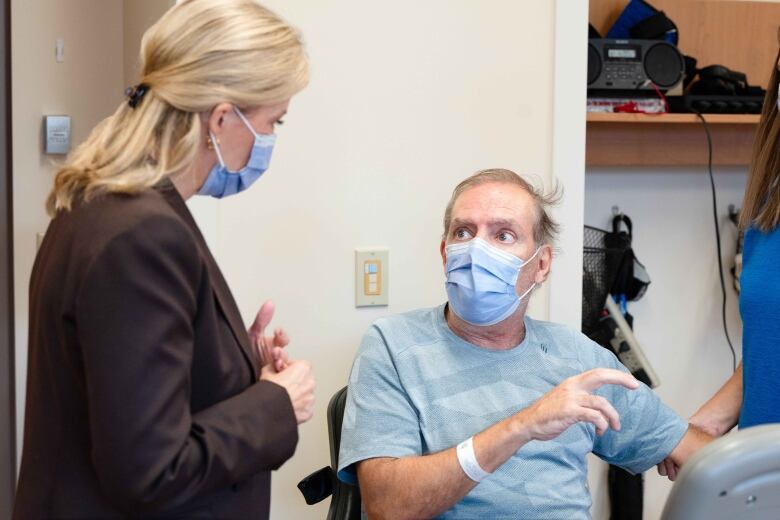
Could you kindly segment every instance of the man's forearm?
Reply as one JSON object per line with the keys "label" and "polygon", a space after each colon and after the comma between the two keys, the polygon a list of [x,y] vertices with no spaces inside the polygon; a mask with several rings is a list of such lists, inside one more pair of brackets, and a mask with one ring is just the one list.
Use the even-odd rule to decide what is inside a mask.
{"label": "man's forearm", "polygon": [[[440,514],[449,509],[462,499],[476,485],[462,470],[458,460],[455,447],[431,455],[397,458],[381,458],[365,460],[358,464],[358,476],[362,499],[369,518],[429,518]],[[522,412],[488,428],[474,437],[473,446],[478,463],[486,472],[493,472],[505,462],[530,439],[523,427],[523,416]]]}
{"label": "man's forearm", "polygon": [[721,436],[735,426],[738,421],[743,397],[742,378],[742,366],[741,362],[737,369],[731,377],[710,400],[705,403],[691,418],[691,423],[697,426],[713,436]]}

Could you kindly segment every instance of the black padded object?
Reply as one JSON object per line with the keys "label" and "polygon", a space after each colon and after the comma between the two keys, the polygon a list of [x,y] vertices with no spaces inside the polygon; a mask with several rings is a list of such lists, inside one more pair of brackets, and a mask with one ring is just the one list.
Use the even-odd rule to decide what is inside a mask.
{"label": "black padded object", "polygon": [[631,38],[640,39],[658,39],[663,40],[667,32],[677,30],[675,24],[667,17],[663,11],[659,11],[649,17],[635,24],[630,30]]}
{"label": "black padded object", "polygon": [[347,386],[335,393],[329,403],[327,413],[331,464],[313,473],[302,480],[298,485],[308,505],[314,504],[332,495],[330,506],[327,515],[327,520],[359,520],[361,516],[361,504],[359,488],[342,482],[336,477],[341,436],[341,430],[347,394]]}
{"label": "black padded object", "polygon": [[329,402],[327,414],[330,447],[331,463],[333,471],[333,496],[326,520],[359,520],[361,516],[361,504],[359,488],[342,482],[336,478],[335,473],[338,467],[338,457],[340,445],[342,424],[347,395],[347,386],[335,393]]}

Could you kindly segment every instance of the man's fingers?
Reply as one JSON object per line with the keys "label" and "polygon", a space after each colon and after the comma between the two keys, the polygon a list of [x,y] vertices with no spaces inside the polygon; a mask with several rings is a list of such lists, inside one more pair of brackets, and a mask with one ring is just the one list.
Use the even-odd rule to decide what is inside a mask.
{"label": "man's fingers", "polygon": [[657,471],[660,476],[667,476],[667,472],[666,467],[665,460],[657,464]]}
{"label": "man's fingers", "polygon": [[599,368],[585,372],[579,376],[577,376],[579,385],[585,391],[591,392],[606,384],[620,385],[630,389],[635,389],[639,387],[639,382],[630,374],[614,369]]}
{"label": "man's fingers", "polygon": [[604,434],[609,427],[608,422],[604,415],[600,412],[590,408],[582,408],[578,420],[582,422],[588,422],[593,424],[596,428],[596,433],[600,436]]}
{"label": "man's fingers", "polygon": [[590,394],[584,396],[583,401],[580,405],[600,411],[604,417],[608,419],[609,425],[613,430],[618,431],[621,429],[619,414],[609,401],[603,397],[595,395],[588,395]]}

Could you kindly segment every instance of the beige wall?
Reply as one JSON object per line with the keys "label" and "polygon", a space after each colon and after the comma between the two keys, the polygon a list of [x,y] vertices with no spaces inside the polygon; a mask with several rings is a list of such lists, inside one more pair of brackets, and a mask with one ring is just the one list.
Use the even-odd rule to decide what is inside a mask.
{"label": "beige wall", "polygon": [[[145,29],[175,2],[170,0],[12,0],[12,41],[13,141],[15,310],[16,336],[16,387],[18,450],[21,451],[27,363],[28,287],[30,273],[35,254],[36,234],[45,230],[49,222],[43,204],[52,184],[55,161],[61,158],[42,154],[42,116],[46,114],[63,114],[72,116],[74,146],[84,140],[93,126],[114,111],[122,99],[125,86],[136,82],[140,39]],[[65,59],[62,64],[55,61],[55,42],[59,37],[65,40]]]}
{"label": "beige wall", "polygon": [[140,42],[144,32],[170,7],[175,4],[175,0],[123,0],[123,21],[124,27],[123,36],[124,84],[128,86],[138,83]]}
{"label": "beige wall", "polygon": [[[201,223],[214,231],[212,245],[247,322],[264,299],[271,298],[278,304],[276,324],[287,327],[292,337],[291,356],[312,359],[318,380],[317,407],[314,420],[303,426],[296,456],[273,476],[272,518],[323,519],[329,502],[307,507],[295,484],[303,477],[330,462],[325,411],[330,396],[344,384],[361,337],[374,318],[444,302],[442,264],[438,251],[443,209],[455,184],[479,168],[503,166],[550,181],[552,162],[552,138],[554,2],[503,0],[488,2],[440,0],[401,0],[388,4],[355,0],[272,0],[264,2],[302,29],[312,64],[312,81],[308,89],[294,99],[279,136],[270,171],[248,193],[214,203],[198,201],[208,211],[195,210]],[[389,246],[391,279],[389,308],[359,309],[354,308],[354,248],[364,246]],[[544,318],[548,314],[546,288],[532,300],[533,313]]]}
{"label": "beige wall", "polygon": [[[21,449],[27,358],[28,292],[29,277],[36,248],[36,233],[46,230],[48,219],[43,207],[53,179],[52,158],[42,153],[42,117],[47,114],[66,114],[72,117],[73,143],[81,142],[96,123],[113,111],[122,98],[123,83],[122,43],[122,0],[12,0],[11,31],[12,35],[13,157],[14,238],[17,410],[18,449]],[[58,37],[65,40],[65,62],[55,62],[55,41]]]}
{"label": "beige wall", "polygon": [[[302,29],[312,61],[312,85],[294,100],[279,138],[271,170],[250,192],[221,202],[199,198],[190,204],[230,283],[245,319],[250,321],[262,300],[272,297],[279,306],[275,325],[286,325],[292,336],[291,355],[313,360],[319,381],[317,416],[302,428],[297,456],[274,475],[272,518],[323,518],[328,503],[307,507],[295,486],[301,478],[329,462],[325,411],[330,395],[345,383],[355,350],[366,327],[378,316],[441,303],[445,298],[438,246],[443,209],[453,185],[479,168],[505,166],[550,183],[553,169],[553,135],[568,125],[584,124],[584,117],[553,115],[554,96],[571,98],[570,92],[554,93],[555,2],[498,0],[488,3],[460,0],[399,1],[389,5],[353,0],[270,0],[264,2]],[[82,140],[91,126],[114,109],[125,86],[136,82],[138,46],[143,30],[173,2],[168,0],[14,0],[15,164],[18,404],[22,417],[26,366],[27,288],[36,235],[48,222],[41,207],[53,176],[40,152],[40,117],[46,110],[74,116],[74,143]],[[389,246],[392,277],[389,308],[354,309],[353,249],[362,246]],[[548,286],[535,294],[530,311],[537,317],[556,316],[549,306]],[[54,38],[66,38],[66,63],[58,66],[53,59]],[[582,217],[577,204],[573,213],[560,213],[578,236]],[[558,270],[566,270],[567,260],[580,254],[577,246],[559,256]],[[576,137],[560,142],[569,155],[579,153]]]}

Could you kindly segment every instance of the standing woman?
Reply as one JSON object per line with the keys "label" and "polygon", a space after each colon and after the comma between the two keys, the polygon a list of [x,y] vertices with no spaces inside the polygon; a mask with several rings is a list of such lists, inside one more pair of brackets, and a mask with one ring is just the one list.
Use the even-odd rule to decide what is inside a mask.
{"label": "standing woman", "polygon": [[[775,61],[756,137],[748,182],[740,214],[740,225],[745,231],[742,272],[740,278],[740,311],[743,322],[743,359],[735,372],[719,391],[691,417],[690,422],[713,436],[721,436],[738,424],[740,428],[769,423],[780,423],[780,295],[780,114],[780,51]],[[659,466],[659,472],[674,479],[677,469],[667,460]]]}
{"label": "standing woman", "polygon": [[197,193],[220,197],[243,191],[266,170],[275,138],[273,131],[291,99],[307,82],[307,63],[298,34],[275,15],[252,0],[188,0],[172,8],[145,34],[142,44],[142,79],[115,113],[100,123],[58,172],[48,205],[52,220],[34,265],[30,287],[29,365],[24,446],[14,519],[151,517],[156,518],[268,518],[271,472],[292,456],[298,439],[297,425],[312,417],[314,380],[308,362],[288,360],[282,348],[288,342],[283,331],[268,339],[258,332],[270,320],[271,307],[262,310],[251,342],[231,293],[184,201]]}

